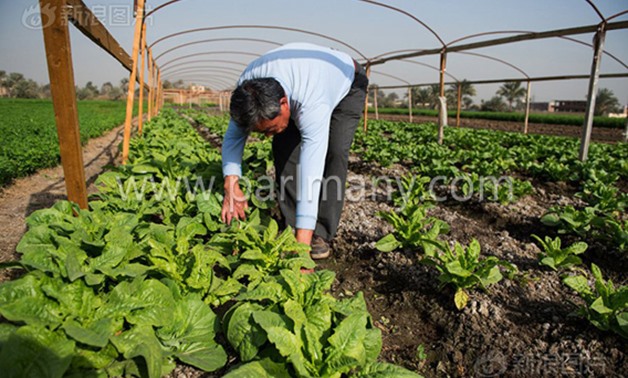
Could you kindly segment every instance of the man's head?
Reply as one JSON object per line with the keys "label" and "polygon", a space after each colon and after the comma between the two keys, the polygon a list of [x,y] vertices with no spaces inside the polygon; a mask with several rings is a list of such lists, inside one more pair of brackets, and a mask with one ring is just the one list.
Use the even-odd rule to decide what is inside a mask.
{"label": "man's head", "polygon": [[280,83],[276,80],[272,78],[257,79],[245,80],[232,92],[230,110],[231,116],[237,125],[249,131],[257,131],[269,136],[281,133],[288,125],[290,114],[290,108],[288,100],[284,90]]}

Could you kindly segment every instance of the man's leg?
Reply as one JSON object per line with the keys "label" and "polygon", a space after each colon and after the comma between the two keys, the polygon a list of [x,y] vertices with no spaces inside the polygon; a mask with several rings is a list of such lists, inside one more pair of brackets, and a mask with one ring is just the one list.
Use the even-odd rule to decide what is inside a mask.
{"label": "man's leg", "polygon": [[299,161],[301,136],[299,130],[291,119],[288,126],[285,131],[273,137],[272,146],[275,169],[277,193],[277,200],[286,226],[289,225],[294,228],[296,223],[296,200],[297,196],[296,189],[296,180],[297,168]]}
{"label": "man's leg", "polygon": [[350,91],[337,106],[332,113],[330,125],[329,145],[325,163],[324,179],[321,191],[321,197],[315,234],[326,240],[330,240],[335,237],[340,220],[345,197],[345,189],[348,167],[348,159],[352,141],[364,108],[368,79],[363,69],[361,68],[357,73]]}

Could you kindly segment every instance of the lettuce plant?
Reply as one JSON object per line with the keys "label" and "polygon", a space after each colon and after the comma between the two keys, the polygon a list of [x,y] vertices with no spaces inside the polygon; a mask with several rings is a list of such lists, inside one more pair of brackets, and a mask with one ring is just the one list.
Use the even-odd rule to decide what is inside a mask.
{"label": "lettuce plant", "polygon": [[575,265],[579,265],[583,262],[577,255],[584,253],[588,247],[587,243],[583,242],[577,242],[568,247],[562,248],[560,247],[562,242],[559,236],[553,239],[548,236],[546,236],[544,240],[536,235],[532,235],[538,242],[543,249],[543,251],[537,255],[541,265],[547,266],[556,271],[560,268],[564,268],[568,269]]}
{"label": "lettuce plant", "polygon": [[443,252],[427,257],[422,261],[428,265],[433,266],[439,271],[440,288],[450,283],[457,289],[454,298],[455,307],[460,310],[466,306],[469,298],[468,294],[466,290],[476,288],[486,289],[489,285],[494,284],[502,280],[503,276],[499,268],[501,266],[505,268],[510,274],[516,272],[516,266],[492,256],[480,259],[480,252],[481,248],[479,242],[474,238],[466,249],[456,242],[453,248],[446,247]]}
{"label": "lettuce plant", "polygon": [[578,293],[585,303],[578,308],[577,314],[587,319],[596,327],[601,330],[606,331],[610,330],[625,338],[628,338],[628,286],[623,285],[617,289],[611,280],[605,281],[601,271],[597,265],[591,263],[591,270],[593,274],[594,284],[590,285],[587,277],[581,275],[573,276],[568,276],[563,278],[563,282]]}

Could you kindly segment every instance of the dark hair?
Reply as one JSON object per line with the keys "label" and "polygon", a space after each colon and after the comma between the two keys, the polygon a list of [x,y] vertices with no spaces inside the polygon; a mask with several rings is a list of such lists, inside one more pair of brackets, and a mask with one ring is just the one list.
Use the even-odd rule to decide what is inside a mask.
{"label": "dark hair", "polygon": [[254,127],[262,120],[275,118],[280,113],[280,99],[285,96],[284,89],[278,81],[272,78],[257,78],[243,81],[232,93],[230,107],[230,114],[232,118],[239,127],[250,130]]}

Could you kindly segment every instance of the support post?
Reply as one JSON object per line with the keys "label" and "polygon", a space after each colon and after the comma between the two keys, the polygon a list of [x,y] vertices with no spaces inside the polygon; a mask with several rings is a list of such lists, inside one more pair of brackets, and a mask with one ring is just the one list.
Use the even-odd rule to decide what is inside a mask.
{"label": "support post", "polygon": [[375,115],[375,119],[378,120],[379,120],[378,107],[378,89],[376,85],[374,88],[374,101]]}
{"label": "support post", "polygon": [[140,75],[139,95],[138,116],[138,135],[142,135],[143,125],[143,117],[144,95],[144,80],[146,56],[146,25],[144,22],[142,29],[142,35],[140,44],[141,52]]}
{"label": "support post", "polygon": [[408,87],[408,102],[409,118],[409,122],[412,123],[413,121],[413,109],[412,92],[412,88],[410,87]]}
{"label": "support post", "polygon": [[72,57],[67,15],[64,11],[66,7],[66,0],[40,0],[40,9],[49,9],[50,12],[41,12],[46,56],[57,129],[61,159],[68,200],[77,203],[82,210],[88,208],[86,183],[81,145]]}
{"label": "support post", "polygon": [[442,144],[444,137],[444,127],[447,122],[447,113],[445,92],[445,88],[444,79],[446,68],[446,50],[443,49],[440,55],[440,91],[439,96],[440,98],[439,115],[438,144]]}
{"label": "support post", "polygon": [[149,122],[153,115],[153,107],[154,85],[155,81],[154,80],[154,64],[151,50],[147,48],[148,52],[148,74],[149,82],[148,105],[148,113],[147,118]]}
{"label": "support post", "polygon": [[144,16],[144,0],[137,0],[137,11],[135,17],[135,33],[132,56],[133,63],[129,83],[127,98],[126,119],[125,119],[123,143],[122,160],[122,165],[126,164],[128,158],[131,133],[135,87],[135,83],[137,76],[137,63],[143,24]]}
{"label": "support post", "polygon": [[524,129],[524,134],[528,134],[529,128],[529,120],[530,108],[531,88],[531,81],[527,80],[526,101],[526,108],[525,112]]}
{"label": "support post", "polygon": [[602,22],[599,26],[594,37],[593,45],[594,49],[594,53],[589,82],[587,104],[580,148],[579,157],[580,161],[586,161],[587,159],[591,136],[597,91],[597,86],[599,78],[599,72],[603,50],[606,28],[606,23]]}
{"label": "support post", "polygon": [[462,85],[459,81],[457,84],[457,106],[456,123],[456,127],[459,128],[460,126],[460,119],[461,107],[462,89]]}
{"label": "support post", "polygon": [[157,104],[156,109],[158,114],[161,110],[162,104],[163,104],[162,99],[162,87],[161,76],[161,72],[162,71],[158,70],[157,77],[157,85],[158,83],[157,92]]}
{"label": "support post", "polygon": [[[364,115],[363,118],[363,128],[364,132],[367,132],[368,128],[368,86],[367,88],[367,93],[365,97]],[[371,67],[369,62],[366,63],[366,67],[365,69],[367,78],[371,79],[370,78]]]}

